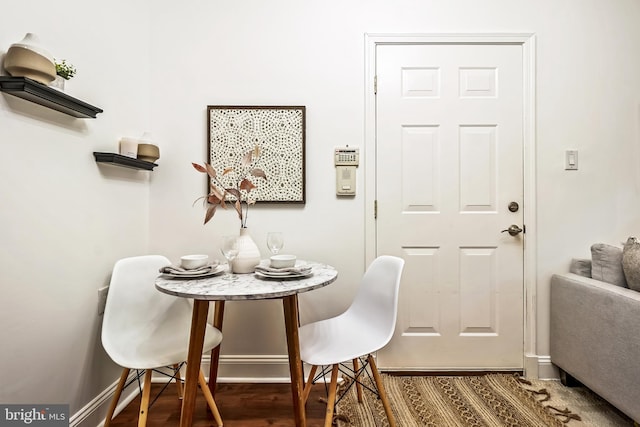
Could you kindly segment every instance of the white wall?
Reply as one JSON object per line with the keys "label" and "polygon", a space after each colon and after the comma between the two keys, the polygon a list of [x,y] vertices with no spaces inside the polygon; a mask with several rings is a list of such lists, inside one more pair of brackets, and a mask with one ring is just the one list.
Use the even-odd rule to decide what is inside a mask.
{"label": "white wall", "polygon": [[148,205],[150,173],[99,165],[93,160],[93,151],[114,152],[122,135],[141,135],[149,126],[149,16],[146,8],[124,0],[101,4],[72,0],[63,4],[41,1],[24,1],[12,8],[15,13],[5,10],[0,35],[0,57],[4,55],[11,44],[22,39],[27,32],[36,33],[52,54],[59,59],[65,58],[78,68],[77,76],[68,83],[67,93],[105,110],[97,119],[77,119],[6,94],[0,95],[0,243],[0,364],[4,367],[0,398],[1,403],[68,403],[73,415],[115,381],[120,371],[105,354],[100,343],[101,318],[97,314],[97,289],[108,284],[111,268],[118,258],[146,253],[148,238]]}
{"label": "white wall", "polygon": [[[201,226],[202,208],[190,204],[202,191],[202,176],[191,169],[189,162],[207,159],[206,105],[307,105],[307,204],[303,207],[263,207],[254,210],[248,227],[261,245],[268,230],[280,229],[286,232],[286,250],[333,264],[340,272],[338,283],[303,297],[303,320],[335,313],[344,306],[342,293],[350,294],[364,268],[364,163],[358,170],[358,194],[352,201],[335,198],[332,147],[347,144],[364,147],[364,33],[534,33],[537,38],[537,224],[529,224],[529,230],[537,234],[538,355],[548,355],[548,280],[553,271],[566,271],[571,257],[589,257],[589,246],[597,240],[616,244],[638,229],[640,156],[638,134],[640,57],[638,53],[640,4],[632,0],[602,1],[457,1],[341,2],[258,1],[190,3],[186,5],[164,1],[153,10],[151,64],[154,86],[167,88],[153,92],[152,117],[154,131],[165,145],[165,162],[152,187],[152,249],[177,257],[181,253],[203,251],[217,256],[216,237],[239,226],[232,212],[220,212],[208,226]],[[283,340],[266,331],[281,331],[280,308],[276,303],[230,303],[222,354],[284,354]],[[564,172],[564,150],[579,149],[580,171]]]}
{"label": "white wall", "polygon": [[[162,253],[174,259],[185,253],[205,252],[218,257],[216,237],[237,230],[240,225],[232,212],[219,212],[210,224],[202,226],[203,208],[191,204],[202,193],[203,179],[189,164],[206,160],[206,105],[305,105],[307,109],[307,203],[303,206],[255,206],[248,227],[266,255],[265,232],[277,229],[286,232],[286,251],[332,264],[341,272],[337,283],[302,297],[303,322],[341,310],[364,269],[364,161],[358,170],[358,195],[353,199],[338,199],[334,194],[333,147],[348,144],[364,148],[364,33],[535,33],[537,38],[537,224],[529,225],[537,234],[538,355],[548,355],[548,279],[554,271],[566,271],[571,257],[587,257],[593,241],[617,243],[639,230],[640,145],[639,128],[640,74],[640,5],[636,0],[497,1],[351,1],[304,2],[292,0],[223,2],[219,0],[178,2],[159,0],[150,11],[121,1],[89,6],[76,0],[64,5],[64,16],[57,15],[60,9],[42,1],[22,2],[20,8],[38,10],[38,15],[8,20],[0,32],[0,50],[30,31],[39,33],[53,49],[79,66],[80,72],[71,85],[77,95],[106,109],[95,121],[67,120],[4,95],[0,99],[0,134],[4,151],[0,172],[3,200],[1,214],[3,254],[1,258],[3,341],[2,359],[14,368],[0,394],[0,401],[67,400],[76,410],[117,377],[116,371],[99,348],[99,318],[95,316],[96,289],[106,283],[112,263],[121,256],[147,251]],[[279,302],[244,302],[227,305],[223,355],[259,357],[286,354]],[[107,172],[92,161],[91,151],[111,151],[120,135],[150,130],[161,149],[160,166],[152,173]],[[580,151],[580,171],[563,171],[563,152],[571,148]],[[148,206],[146,176],[151,176]],[[82,262],[72,269],[69,260]],[[68,18],[69,28],[59,26]]]}
{"label": "white wall", "polygon": [[[538,216],[538,354],[548,354],[548,284],[551,273],[566,270],[571,257],[590,257],[589,246],[596,242],[617,244],[640,232],[639,200],[640,146],[639,124],[640,88],[640,56],[636,47],[640,37],[640,29],[637,25],[640,12],[640,4],[634,1],[596,2],[577,2],[549,3],[541,20],[544,30],[538,30],[538,106],[537,110]],[[563,171],[564,149],[578,148],[580,167],[578,173]]]}

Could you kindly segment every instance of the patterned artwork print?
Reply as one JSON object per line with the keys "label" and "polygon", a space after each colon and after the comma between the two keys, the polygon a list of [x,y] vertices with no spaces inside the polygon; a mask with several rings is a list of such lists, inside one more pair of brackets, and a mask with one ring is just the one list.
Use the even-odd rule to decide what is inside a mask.
{"label": "patterned artwork print", "polygon": [[209,145],[210,163],[220,175],[225,168],[237,166],[244,153],[252,149],[256,144],[260,147],[261,155],[255,167],[265,170],[267,181],[251,178],[257,187],[251,191],[251,198],[257,201],[280,202],[304,202],[304,183],[305,107],[247,107],[209,106]]}

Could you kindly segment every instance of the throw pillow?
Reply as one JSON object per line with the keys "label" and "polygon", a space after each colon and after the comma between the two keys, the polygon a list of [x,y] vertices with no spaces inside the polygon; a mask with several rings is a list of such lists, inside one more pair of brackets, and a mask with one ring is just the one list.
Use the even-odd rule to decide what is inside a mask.
{"label": "throw pillow", "polygon": [[623,287],[627,287],[622,265],[622,248],[602,243],[596,243],[591,246],[592,264],[591,274],[592,278],[608,283]]}
{"label": "throw pillow", "polygon": [[640,244],[635,237],[629,237],[624,247],[623,251],[622,264],[625,277],[628,287],[636,291],[640,291]]}
{"label": "throw pillow", "polygon": [[570,266],[570,272],[578,275],[591,278],[592,263],[590,259],[572,259]]}

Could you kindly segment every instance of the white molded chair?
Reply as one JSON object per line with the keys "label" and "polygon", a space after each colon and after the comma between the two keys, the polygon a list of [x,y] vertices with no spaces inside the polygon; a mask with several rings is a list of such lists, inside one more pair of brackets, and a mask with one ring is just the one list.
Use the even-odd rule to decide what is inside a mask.
{"label": "white molded chair", "polygon": [[[394,332],[397,314],[399,286],[404,263],[403,259],[391,256],[379,256],[371,264],[365,273],[353,302],[345,312],[333,318],[317,321],[300,327],[299,334],[301,360],[312,366],[304,391],[303,397],[306,402],[315,378],[324,377],[324,370],[318,377],[314,377],[318,367],[332,366],[331,377],[325,422],[325,427],[331,427],[336,401],[337,378],[339,370],[353,379],[357,389],[358,401],[362,403],[362,388],[359,381],[369,365],[377,389],[377,393],[382,401],[390,426],[395,426],[395,421],[378,371],[372,354],[386,345],[390,340]],[[345,362],[352,362],[352,367],[348,366]]]}
{"label": "white molded chair", "polygon": [[[178,393],[181,397],[181,385],[178,366],[187,359],[192,313],[192,301],[184,298],[175,297],[162,293],[156,289],[154,283],[159,274],[159,269],[171,264],[165,256],[149,255],[121,259],[114,265],[104,313],[101,336],[104,349],[113,361],[124,368],[104,425],[109,426],[122,391],[126,384],[131,369],[145,370],[144,383],[138,421],[138,426],[146,425],[150,394],[151,376],[154,369],[173,366],[177,375]],[[221,343],[222,335],[219,330],[207,323],[203,352],[207,352]],[[201,370],[198,381],[219,427],[223,425],[220,415]]]}

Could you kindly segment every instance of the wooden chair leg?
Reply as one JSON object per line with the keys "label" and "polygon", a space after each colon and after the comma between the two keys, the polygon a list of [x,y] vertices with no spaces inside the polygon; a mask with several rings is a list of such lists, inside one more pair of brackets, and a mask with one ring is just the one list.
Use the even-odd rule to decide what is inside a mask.
{"label": "wooden chair leg", "polygon": [[105,419],[104,427],[109,427],[116,409],[119,399],[121,395],[130,371],[130,368],[124,368],[120,378],[119,382],[115,391],[114,396]]}
{"label": "wooden chair leg", "polygon": [[180,372],[180,368],[179,364],[175,364],[173,365],[175,372],[175,381],[177,390],[178,398],[182,400],[183,394],[183,390],[181,377]]}
{"label": "wooden chair leg", "polygon": [[198,380],[203,394],[213,415],[218,427],[223,427],[223,423],[218,409],[207,383],[202,370],[200,370]]}
{"label": "wooden chair leg", "polygon": [[311,389],[313,385],[313,379],[317,370],[317,366],[314,364],[311,368],[308,378],[303,390],[303,395],[302,400],[305,405],[309,395],[310,395]]}
{"label": "wooden chair leg", "polygon": [[334,406],[335,406],[337,386],[338,369],[339,365],[335,363],[332,368],[331,379],[326,411],[325,422],[324,427],[331,427],[333,422]]}
{"label": "wooden chair leg", "polygon": [[151,387],[151,378],[153,370],[148,368],[145,372],[143,388],[138,421],[138,427],[145,427],[147,418]]}
{"label": "wooden chair leg", "polygon": [[368,359],[374,378],[384,409],[388,419],[390,427],[395,427],[396,425],[386,393],[383,385],[382,380],[374,360],[373,356],[369,353]]}
{"label": "wooden chair leg", "polygon": [[363,396],[362,387],[359,381],[359,375],[357,375],[357,373],[359,369],[359,363],[357,358],[356,358],[352,360],[356,385],[357,397],[359,403],[363,403]]}

